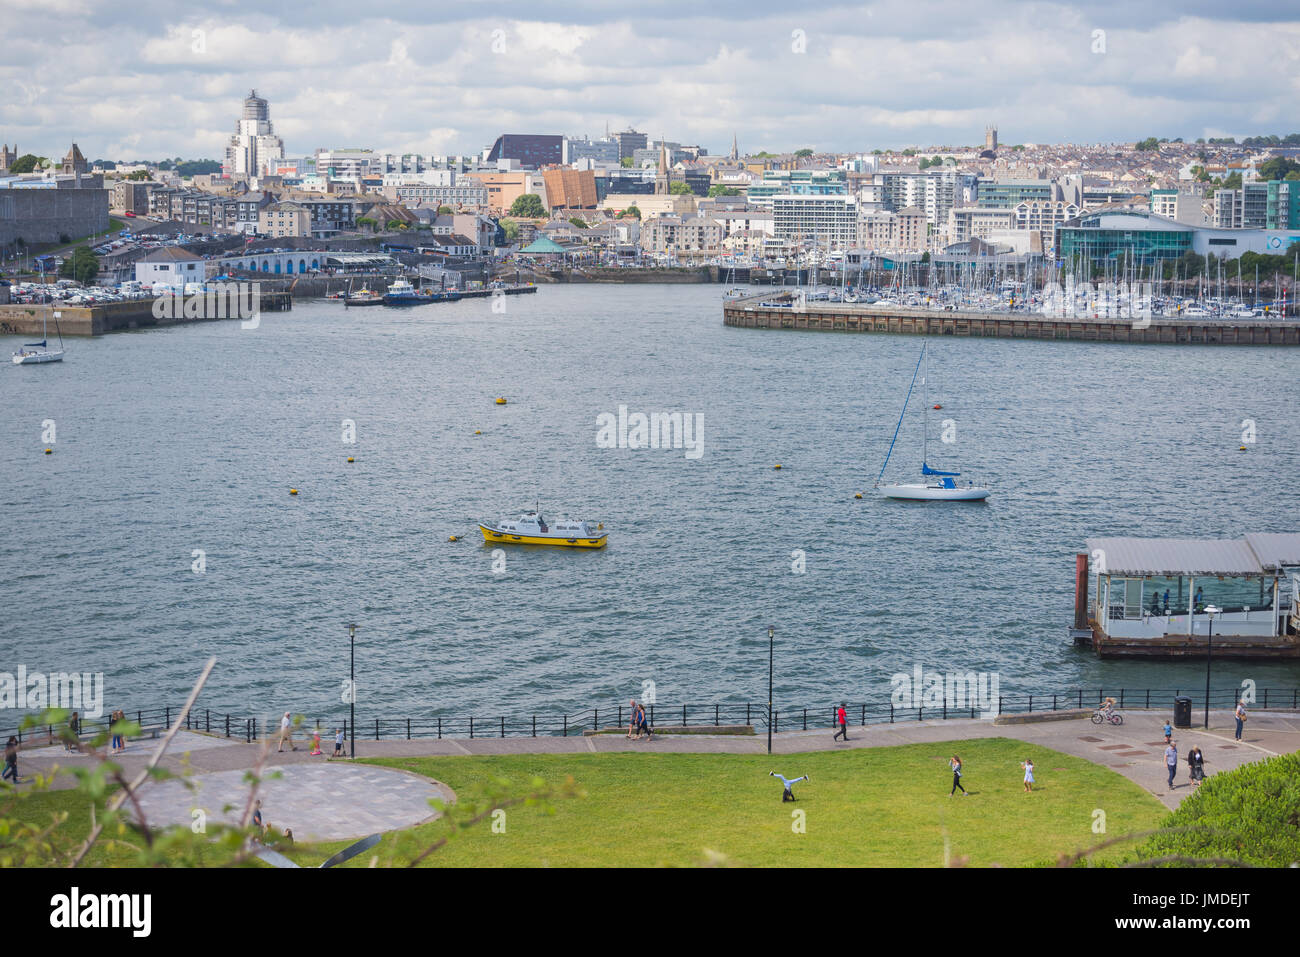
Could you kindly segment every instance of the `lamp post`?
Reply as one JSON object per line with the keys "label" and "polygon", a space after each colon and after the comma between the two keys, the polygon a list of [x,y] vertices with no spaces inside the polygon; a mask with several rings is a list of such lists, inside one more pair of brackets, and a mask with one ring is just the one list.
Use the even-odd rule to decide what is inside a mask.
{"label": "lamp post", "polygon": [[350,757],[355,759],[355,699],[356,695],[355,676],[355,632],[357,627],[355,623],[350,623],[349,628],[350,658],[349,689],[350,717]]}
{"label": "lamp post", "polygon": [[768,632],[769,640],[769,687],[768,710],[768,730],[767,751],[770,755],[772,748],[773,686],[774,642],[774,627],[769,626]]}
{"label": "lamp post", "polygon": [[1204,727],[1208,730],[1209,724],[1210,696],[1210,673],[1212,653],[1212,628],[1214,615],[1220,613],[1221,609],[1211,604],[1206,606],[1204,610],[1208,616],[1207,647],[1207,667],[1206,688],[1205,721]]}

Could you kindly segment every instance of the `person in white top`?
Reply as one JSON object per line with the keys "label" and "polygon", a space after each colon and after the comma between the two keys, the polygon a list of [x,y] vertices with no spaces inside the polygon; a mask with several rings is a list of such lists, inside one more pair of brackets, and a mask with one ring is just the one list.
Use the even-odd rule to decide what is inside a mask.
{"label": "person in white top", "polygon": [[282,752],[285,743],[289,743],[293,751],[297,750],[296,745],[292,745],[292,724],[290,716],[290,712],[285,712],[281,721],[280,732],[280,738],[278,752]]}
{"label": "person in white top", "polygon": [[1032,786],[1035,782],[1034,775],[1034,767],[1032,759],[1026,759],[1021,765],[1024,770],[1024,791],[1027,793],[1032,791]]}
{"label": "person in white top", "polygon": [[1235,718],[1236,722],[1235,731],[1235,740],[1242,740],[1243,724],[1247,716],[1244,700],[1239,700],[1235,710]]}

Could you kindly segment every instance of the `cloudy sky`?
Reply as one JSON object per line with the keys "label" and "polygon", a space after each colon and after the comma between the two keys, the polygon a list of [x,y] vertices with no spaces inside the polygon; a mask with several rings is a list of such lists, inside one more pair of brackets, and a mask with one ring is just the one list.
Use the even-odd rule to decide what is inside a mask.
{"label": "cloudy sky", "polygon": [[249,87],[270,100],[273,121],[290,157],[341,146],[437,153],[475,153],[502,132],[595,134],[629,127],[725,153],[735,131],[743,150],[812,148],[839,151],[981,142],[986,123],[998,125],[1002,143],[1121,142],[1151,135],[1188,138],[1300,130],[1300,6],[1293,0],[1184,0],[1178,3],[889,0],[866,4],[713,0],[518,2],[318,2],[288,5],[212,0],[200,9],[150,0],[124,5],[93,0],[5,0],[0,140],[42,155],[61,156],[74,138],[88,158],[220,157]]}

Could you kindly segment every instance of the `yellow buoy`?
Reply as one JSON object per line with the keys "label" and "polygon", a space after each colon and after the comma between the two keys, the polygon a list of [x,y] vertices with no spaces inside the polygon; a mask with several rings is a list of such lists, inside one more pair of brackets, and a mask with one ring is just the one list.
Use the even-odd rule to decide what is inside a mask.
{"label": "yellow buoy", "polygon": [[291,488],[289,491],[290,495],[297,495],[299,491],[295,488]]}
{"label": "yellow buoy", "polygon": [[1243,445],[1239,447],[1239,451],[1246,451],[1247,447]]}
{"label": "yellow buoy", "polygon": [[448,541],[451,542],[456,542],[458,539],[456,535],[450,535]]}
{"label": "yellow buoy", "polygon": [[782,468],[781,464],[776,464],[772,467],[777,470],[778,470]]}
{"label": "yellow buoy", "polygon": [[504,397],[497,397],[495,403],[500,405],[507,404],[507,399]]}
{"label": "yellow buoy", "polygon": [[347,460],[348,463],[354,463],[355,460],[354,457],[348,457]]}
{"label": "yellow buoy", "polygon": [[855,499],[862,499],[863,497],[862,493],[860,491],[859,493],[855,493]]}
{"label": "yellow buoy", "polygon": [[475,430],[474,434],[477,435],[482,435],[481,430]]}
{"label": "yellow buoy", "polygon": [[47,448],[44,450],[44,454],[48,455],[52,454],[52,450],[51,448]]}

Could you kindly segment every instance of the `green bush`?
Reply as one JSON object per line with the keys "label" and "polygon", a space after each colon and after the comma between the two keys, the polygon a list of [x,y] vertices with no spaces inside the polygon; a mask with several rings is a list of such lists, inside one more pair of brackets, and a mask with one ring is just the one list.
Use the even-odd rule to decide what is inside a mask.
{"label": "green bush", "polygon": [[1257,866],[1286,867],[1300,861],[1300,753],[1277,756],[1212,776],[1163,822],[1161,830],[1135,851],[1138,862],[1171,856],[1200,859],[1219,858]]}

